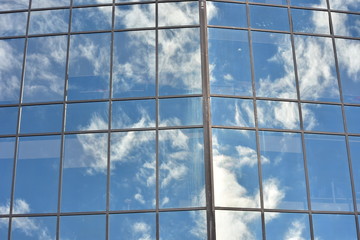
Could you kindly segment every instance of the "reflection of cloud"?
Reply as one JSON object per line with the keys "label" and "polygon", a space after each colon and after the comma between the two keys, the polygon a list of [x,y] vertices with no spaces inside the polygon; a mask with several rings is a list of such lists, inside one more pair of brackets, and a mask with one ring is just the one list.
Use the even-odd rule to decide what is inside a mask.
{"label": "reflection of cloud", "polygon": [[152,239],[151,232],[151,226],[144,222],[135,222],[132,226],[133,233],[136,237],[136,239],[141,240],[148,240]]}
{"label": "reflection of cloud", "polygon": [[291,224],[291,228],[289,228],[285,235],[283,239],[290,240],[304,240],[307,239],[303,237],[304,232],[305,228],[305,226],[302,222],[298,221],[293,221]]}

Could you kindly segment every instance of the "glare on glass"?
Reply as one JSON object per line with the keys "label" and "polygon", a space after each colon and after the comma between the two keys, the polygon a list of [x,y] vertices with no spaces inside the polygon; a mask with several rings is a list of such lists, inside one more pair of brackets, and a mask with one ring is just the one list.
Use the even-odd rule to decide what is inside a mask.
{"label": "glare on glass", "polygon": [[96,7],[80,8],[76,8],[72,9],[72,18],[71,31],[74,32],[83,31],[106,30],[110,30],[112,25],[112,6],[106,6],[104,7]]}
{"label": "glare on glass", "polygon": [[105,33],[96,34],[76,35],[71,36],[68,81],[68,100],[77,100],[96,99],[109,98],[109,87],[110,69],[110,50],[111,34]]}
{"label": "glare on glass", "polygon": [[155,4],[135,4],[131,5],[123,5],[115,7],[115,29],[141,28],[148,27],[155,27]]}
{"label": "glare on glass", "polygon": [[354,185],[357,204],[358,210],[360,207],[360,138],[358,137],[349,137],[349,141],[350,153],[352,165],[352,170],[354,181]]}
{"label": "glare on glass", "polygon": [[305,137],[306,153],[308,168],[311,201],[313,210],[340,211],[349,211],[353,210],[353,204],[350,180],[349,169],[346,147],[344,136],[306,134]]}
{"label": "glare on glass", "polygon": [[264,6],[250,5],[250,24],[251,28],[262,29],[276,30],[285,31],[289,31],[289,24],[287,8],[271,7]]}
{"label": "glare on glass", "polygon": [[179,129],[177,130],[164,130],[159,132],[159,183],[159,201],[161,209],[162,208],[195,207],[200,207],[205,205],[205,194],[203,190],[205,185],[204,172],[204,160],[203,137],[203,133],[202,129]]}
{"label": "glare on glass", "polygon": [[12,230],[11,235],[12,239],[24,239],[28,240],[51,239],[56,239],[56,221],[57,221],[56,217],[16,217],[12,219]]}
{"label": "glare on glass", "polygon": [[27,16],[28,16],[27,12],[19,12],[17,13],[4,13],[0,14],[0,37],[9,36],[14,36],[25,35],[26,31]]}
{"label": "glare on glass", "polygon": [[23,102],[63,101],[64,90],[67,44],[67,36],[53,36],[49,37],[30,38],[28,41],[26,60],[26,65],[23,90]]}
{"label": "glare on glass", "polygon": [[60,239],[78,239],[99,240],[106,240],[106,215],[81,215],[79,216],[64,216],[60,217]]}
{"label": "glare on glass", "polygon": [[293,26],[293,31],[296,32],[316,33],[321,34],[330,34],[329,22],[328,19],[329,19],[328,14],[326,11],[317,11],[298,9],[291,9],[292,18]]}
{"label": "glare on glass", "polygon": [[229,126],[244,127],[254,127],[255,123],[254,122],[254,114],[253,101],[246,99],[224,98],[213,97],[211,100],[211,108],[212,124],[215,125]]}
{"label": "glare on glass", "polygon": [[67,105],[66,124],[66,131],[78,131],[97,130],[101,130],[108,129],[108,102],[90,102],[88,103],[81,103],[69,104]]}
{"label": "glare on glass", "polygon": [[13,210],[13,213],[20,213],[24,214],[33,213],[49,213],[57,211],[58,197],[59,161],[60,163],[60,148],[61,136],[37,136],[35,137],[22,137],[19,139],[18,156],[16,170],[16,179]]}
{"label": "glare on glass", "polygon": [[27,9],[29,6],[29,0],[2,0],[0,3],[0,9],[5,11],[6,10],[10,10]]}
{"label": "glare on glass", "polygon": [[179,126],[186,125],[184,126],[191,125],[202,125],[203,122],[202,117],[202,98],[196,97],[191,98],[177,98],[159,99],[159,116],[160,126]]}
{"label": "glare on glass", "polygon": [[209,61],[211,66],[210,81],[211,92],[215,94],[239,95],[246,96],[252,96],[252,92],[250,59],[248,37],[248,31],[226,29],[208,28],[209,40]]}
{"label": "glare on glass", "polygon": [[287,98],[295,99],[297,96],[296,92],[294,68],[293,65],[292,51],[290,35],[286,34],[282,34],[261,32],[252,32],[252,40],[253,56],[256,91],[256,95],[260,97]]}
{"label": "glare on glass", "polygon": [[0,135],[13,134],[15,134],[17,130],[17,124],[18,112],[18,108],[16,107],[4,107],[0,108]]}
{"label": "glare on glass", "polygon": [[63,212],[96,211],[105,210],[106,204],[106,187],[107,165],[107,144],[108,134],[79,134],[77,135],[66,135],[65,140],[62,180],[62,195],[61,208]]}
{"label": "glare on glass", "polygon": [[182,2],[160,3],[158,5],[158,20],[159,26],[168,26],[189,25],[194,25],[199,23],[199,16],[198,12],[199,12],[198,2],[194,1],[189,2]]}
{"label": "glare on glass", "polygon": [[43,8],[54,7],[69,6],[70,4],[70,0],[59,0],[55,1],[41,0],[32,0],[31,3],[31,8]]}
{"label": "glare on glass", "polygon": [[304,124],[304,130],[314,131],[337,132],[342,132],[344,131],[342,115],[341,106],[339,105],[314,104],[313,104],[301,104]]}
{"label": "glare on glass", "polygon": [[68,32],[69,10],[67,9],[65,10],[59,10],[41,11],[37,11],[31,12],[30,19],[29,34],[40,34],[57,33]]}
{"label": "glare on glass", "polygon": [[269,128],[290,129],[299,129],[300,127],[298,104],[295,102],[273,101],[270,101],[259,100],[257,103],[257,108],[258,126],[261,128]]}
{"label": "glare on glass", "polygon": [[[13,163],[15,147],[15,138],[0,138],[0,207],[0,214],[9,214],[10,208],[9,210],[10,205],[11,189],[12,181]],[[0,235],[1,237],[2,226],[4,226],[3,220],[4,219],[0,218]]]}
{"label": "glare on glass", "polygon": [[346,240],[357,239],[355,216],[353,215],[346,215],[324,214],[313,214],[312,217],[313,221],[314,235],[315,239],[342,239]]}
{"label": "glare on glass", "polygon": [[[245,4],[226,3],[218,2],[209,2],[207,3],[208,13],[208,24],[210,25],[214,25],[234,27],[240,27],[245,28],[247,27],[246,6]],[[213,10],[216,13],[212,13]]]}
{"label": "glare on glass", "polygon": [[155,96],[155,61],[156,57],[155,46],[155,31],[148,30],[150,31],[141,31],[119,32],[114,34],[113,76],[113,98],[132,97]]}
{"label": "glare on glass", "polygon": [[156,179],[156,136],[155,131],[139,131],[137,132],[126,132],[112,133],[111,138],[111,157],[110,194],[110,210],[116,210],[150,209],[155,209]]}

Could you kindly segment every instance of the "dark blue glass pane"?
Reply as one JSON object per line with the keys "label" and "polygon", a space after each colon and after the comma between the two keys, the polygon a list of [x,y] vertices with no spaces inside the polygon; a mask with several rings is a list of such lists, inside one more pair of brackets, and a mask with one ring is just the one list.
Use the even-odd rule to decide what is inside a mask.
{"label": "dark blue glass pane", "polygon": [[16,107],[3,107],[5,108],[0,108],[0,135],[11,134],[15,134],[16,132],[17,126],[18,108]]}
{"label": "dark blue glass pane", "polygon": [[80,216],[64,216],[60,218],[60,239],[67,239],[74,240],[78,239],[94,240],[105,240],[106,223],[105,225],[106,220],[105,215],[84,215]]}

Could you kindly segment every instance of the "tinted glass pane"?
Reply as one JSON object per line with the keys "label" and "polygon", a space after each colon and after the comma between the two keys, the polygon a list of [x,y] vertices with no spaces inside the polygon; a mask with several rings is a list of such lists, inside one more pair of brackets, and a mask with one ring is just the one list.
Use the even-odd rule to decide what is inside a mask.
{"label": "tinted glass pane", "polygon": [[[224,129],[212,129],[213,149],[213,167],[214,181],[215,203],[216,206],[227,207],[250,207],[255,208],[260,206],[258,176],[258,161],[255,142],[256,142],[254,131],[247,131]],[[277,195],[280,191],[279,186],[275,184],[274,190]],[[272,182],[268,181],[265,185]]]}
{"label": "tinted glass pane", "polygon": [[156,109],[154,100],[138,100],[136,101],[116,101],[112,102],[112,128],[138,128],[155,127],[155,111]]}
{"label": "tinted glass pane", "polygon": [[336,210],[348,211],[353,209],[353,203],[350,182],[349,169],[345,143],[345,138],[342,136],[320,135],[309,135],[305,135],[306,153],[308,166],[310,187],[310,193],[312,204],[312,209],[317,210],[337,211]]}
{"label": "tinted glass pane", "polygon": [[39,137],[24,137],[20,138],[16,171],[16,180],[14,202],[14,213],[43,213],[56,212],[57,208],[58,192],[59,166],[60,150],[60,136],[43,136]]}
{"label": "tinted glass pane", "polygon": [[210,75],[211,92],[220,94],[252,96],[250,64],[248,34],[246,31],[240,31],[224,29],[208,28],[209,40],[209,47]]}
{"label": "tinted glass pane", "polygon": [[69,10],[54,10],[50,11],[41,11],[31,12],[30,19],[29,34],[40,34],[51,33],[64,32],[68,32],[68,30]]}
{"label": "tinted glass pane", "polygon": [[146,4],[142,5],[129,5],[117,6],[115,9],[115,28],[117,29],[138,28],[151,27],[155,27],[155,4]]}
{"label": "tinted glass pane", "polygon": [[300,88],[300,97],[305,100],[332,101],[339,101],[339,95],[333,48],[331,39],[329,38],[302,36],[295,36],[295,48]]}
{"label": "tinted glass pane", "polygon": [[114,53],[113,76],[113,97],[117,98],[126,97],[151,96],[155,95],[155,31],[132,31],[130,32],[123,32],[115,33],[114,38]]}
{"label": "tinted glass pane", "polygon": [[12,234],[11,232],[12,239],[20,239],[20,240],[24,239],[29,240],[52,239],[56,239],[56,217],[19,217],[12,219]]}
{"label": "tinted glass pane", "polygon": [[11,40],[0,40],[0,56],[1,63],[0,68],[1,75],[0,80],[0,104],[13,103],[18,103],[19,99],[20,89],[20,85],[22,66],[24,50],[24,39],[13,39]]}
{"label": "tinted glass pane", "polygon": [[84,215],[82,216],[64,216],[60,218],[60,238],[63,239],[75,240],[77,239],[100,240],[105,240],[105,220],[106,220],[104,215]]}
{"label": "tinted glass pane", "polygon": [[260,212],[251,212],[245,211],[247,212],[233,211],[215,211],[216,225],[216,238],[219,239],[262,239],[261,214]]}
{"label": "tinted glass pane", "polygon": [[190,94],[195,93],[201,93],[201,62],[200,53],[199,30],[198,28],[189,29],[184,28],[182,29],[173,29],[159,30],[158,52],[159,66],[159,91],[160,95]]}
{"label": "tinted glass pane", "polygon": [[326,8],[327,6],[325,1],[319,0],[291,0],[291,5],[296,6],[310,7],[319,8]]}
{"label": "tinted glass pane", "polygon": [[161,99],[159,102],[160,126],[170,126],[191,125],[202,125],[202,98],[173,98],[171,99]]}
{"label": "tinted glass pane", "polygon": [[67,43],[67,36],[55,36],[53,37],[29,38],[28,43],[26,62],[26,66],[24,84],[23,102],[52,101],[62,101],[64,93],[65,71]]}
{"label": "tinted glass pane", "polygon": [[256,95],[260,97],[292,98],[296,98],[295,78],[292,55],[292,51],[290,39],[290,35],[282,34],[259,32],[252,32],[252,40],[256,90]]}
{"label": "tinted glass pane", "polygon": [[210,15],[208,18],[208,24],[211,25],[229,26],[236,27],[241,27],[246,28],[247,26],[246,9],[246,5],[244,4],[225,3],[217,2],[211,2],[210,6],[208,9],[208,14]]}
{"label": "tinted glass pane", "polygon": [[337,35],[347,36],[354,37],[360,37],[360,28],[359,30],[360,24],[360,15],[350,14],[335,13],[331,13],[332,15],[332,19],[334,30],[334,34]]}
{"label": "tinted glass pane", "polygon": [[159,132],[159,174],[160,208],[192,207],[205,206],[204,183],[205,185],[204,172],[203,145],[203,131],[200,129],[184,129],[180,130],[165,130]]}
{"label": "tinted glass pane", "polygon": [[0,14],[0,37],[7,36],[12,36],[25,35],[26,31],[27,16],[27,12],[20,12],[18,13]]}
{"label": "tinted glass pane", "polygon": [[17,107],[7,107],[3,108],[0,108],[0,133],[1,135],[10,134],[15,134],[17,129],[17,125],[18,109]]}
{"label": "tinted glass pane", "polygon": [[198,24],[199,20],[198,11],[198,4],[195,0],[195,2],[182,2],[166,3],[162,3],[158,4],[158,12],[159,10],[158,18],[159,26],[164,26],[191,25]]}
{"label": "tinted glass pane", "polygon": [[110,209],[115,210],[146,209],[155,208],[156,180],[156,151],[155,132],[140,131],[136,132],[113,133],[111,136],[111,158],[110,203]]}
{"label": "tinted glass pane", "polygon": [[0,3],[0,9],[5,10],[11,10],[24,9],[28,8],[29,4],[29,0],[2,0]]}
{"label": "tinted glass pane", "polygon": [[353,177],[354,179],[355,191],[358,209],[360,206],[360,138],[358,137],[349,137],[349,143],[351,156],[352,166]]}
{"label": "tinted glass pane", "polygon": [[285,31],[289,31],[289,24],[287,8],[283,8],[273,7],[262,6],[250,5],[250,25],[252,28],[263,29],[278,30]]}
{"label": "tinted glass pane", "polygon": [[67,211],[71,212],[78,211],[90,211],[105,210],[106,190],[107,158],[107,134],[83,134],[81,135],[67,135],[65,138],[65,150],[63,165],[62,201],[62,211]]}
{"label": "tinted glass pane", "polygon": [[[264,206],[266,208],[299,209],[307,209],[307,201],[304,166],[301,139],[301,134],[268,132],[260,132],[260,144],[262,171]],[[274,185],[278,187],[277,191],[274,191]]]}
{"label": "tinted glass pane", "polygon": [[[15,138],[1,138],[0,141],[0,214],[9,214],[9,208],[10,204],[12,177],[13,167],[13,163],[15,142]],[[7,226],[8,219],[4,219],[0,218],[0,236],[2,236],[2,231],[4,226]]]}
{"label": "tinted glass pane", "polygon": [[357,239],[356,232],[355,221],[355,217],[352,215],[343,215],[321,214],[313,214],[314,235],[316,239],[342,239],[346,240]]}
{"label": "tinted glass pane", "polygon": [[70,4],[70,0],[59,0],[55,1],[41,0],[32,0],[31,4],[31,8],[39,8],[52,7],[65,6],[69,6]]}
{"label": "tinted glass pane", "polygon": [[330,34],[328,13],[325,11],[315,11],[299,9],[292,9],[291,11],[293,22],[293,31],[296,32],[317,33],[322,34]]}
{"label": "tinted glass pane", "polygon": [[261,128],[270,128],[291,129],[299,129],[299,117],[298,104],[294,102],[270,101],[257,101],[257,105],[258,125]]}
{"label": "tinted glass pane", "polygon": [[344,132],[342,114],[341,110],[341,106],[337,105],[313,104],[302,104],[302,112],[304,123],[304,130],[320,131],[337,132]]}
{"label": "tinted glass pane", "polygon": [[283,239],[294,240],[310,240],[311,238],[310,234],[309,217],[307,214],[291,213],[265,213],[266,233],[266,239],[273,240]]}
{"label": "tinted glass pane", "polygon": [[109,94],[110,57],[110,44],[111,34],[104,33],[104,34],[75,35],[71,36],[69,67],[68,98],[70,100],[107,98]]}
{"label": "tinted glass pane", "polygon": [[72,20],[71,31],[75,32],[78,31],[83,31],[106,30],[110,30],[112,21],[112,7],[91,7],[87,8],[76,8],[72,10]]}
{"label": "tinted glass pane", "polygon": [[195,240],[203,240],[207,239],[206,216],[206,211],[180,211],[178,212],[164,212],[160,213],[160,239],[167,239],[180,240],[184,239]]}
{"label": "tinted glass pane", "polygon": [[137,239],[148,239],[148,240],[152,239],[156,239],[155,213],[137,213],[135,214],[119,214],[115,215],[115,214],[110,215],[110,222],[109,239],[112,240]]}
{"label": "tinted glass pane", "polygon": [[247,127],[254,127],[254,116],[253,101],[245,99],[219,98],[211,98],[212,125],[217,125],[230,126]]}
{"label": "tinted glass pane", "polygon": [[31,133],[54,132],[60,132],[62,128],[62,120],[63,104],[58,104],[56,105],[46,105],[30,106],[26,106],[22,107],[21,123],[20,130],[21,133]]}
{"label": "tinted glass pane", "polygon": [[87,103],[69,104],[67,105],[66,126],[66,131],[78,131],[95,130],[108,129],[108,102],[95,102],[93,103]]}

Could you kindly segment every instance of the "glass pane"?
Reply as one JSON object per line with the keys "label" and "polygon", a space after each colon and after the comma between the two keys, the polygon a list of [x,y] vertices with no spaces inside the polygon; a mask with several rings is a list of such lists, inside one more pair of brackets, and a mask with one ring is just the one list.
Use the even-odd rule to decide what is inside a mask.
{"label": "glass pane", "polygon": [[18,155],[16,171],[16,181],[14,201],[15,201],[14,212],[23,214],[30,213],[49,213],[57,211],[58,195],[59,164],[60,152],[60,148],[61,136],[41,136],[39,137],[24,137],[20,138],[19,143]]}
{"label": "glass pane", "polygon": [[[0,214],[9,214],[11,192],[13,169],[13,164],[15,145],[15,138],[0,138]],[[6,219],[0,218],[0,237],[2,234],[2,228],[7,224],[8,218],[6,221],[2,221]]]}
{"label": "glass pane", "polygon": [[7,36],[12,36],[25,35],[26,31],[27,17],[27,12],[20,12],[18,13],[12,13],[0,14],[0,21],[1,25],[0,32],[0,37]]}
{"label": "glass pane", "polygon": [[303,36],[296,35],[294,38],[295,42],[295,49],[297,61],[297,67],[299,79],[301,99],[307,100],[328,101],[334,101],[339,102],[339,93],[337,79],[332,41],[330,38]]}
{"label": "glass pane", "polygon": [[246,5],[244,4],[225,3],[217,2],[208,2],[207,5],[208,10],[207,11],[209,16],[208,19],[208,24],[211,25],[229,26],[234,27],[240,27],[247,28]]}
{"label": "glass pane", "polygon": [[52,10],[50,11],[39,11],[31,12],[30,19],[29,34],[44,34],[49,33],[68,32],[69,10]]}
{"label": "glass pane", "polygon": [[70,0],[58,0],[54,1],[42,0],[32,0],[31,4],[31,8],[45,8],[52,7],[69,6],[70,4]]}
{"label": "glass pane", "polygon": [[69,104],[67,105],[66,126],[66,131],[76,131],[99,130],[103,130],[108,129],[108,102],[94,102],[92,103],[87,103]]}
{"label": "glass pane", "polygon": [[131,214],[114,214],[110,215],[110,220],[109,240],[121,240],[132,239],[147,240],[151,240],[156,239],[156,230],[155,213],[133,213]]}
{"label": "glass pane", "polygon": [[155,127],[155,112],[156,108],[155,104],[155,100],[136,100],[134,101],[116,101],[112,102],[112,129],[125,128],[144,128]]}
{"label": "glass pane", "polygon": [[192,2],[184,2],[162,3],[158,3],[158,20],[159,26],[167,26],[188,25],[192,25],[199,24],[198,4],[197,0]]}
{"label": "glass pane", "polygon": [[55,105],[48,105],[26,106],[22,107],[21,121],[20,130],[21,133],[32,133],[55,132],[60,132],[62,128],[62,122],[63,104],[57,104]]}
{"label": "glass pane", "polygon": [[299,129],[299,117],[298,104],[295,102],[270,101],[269,101],[257,101],[257,106],[258,126],[261,128],[270,128],[291,129]]}
{"label": "glass pane", "polygon": [[321,214],[313,214],[314,235],[315,239],[342,239],[346,240],[357,239],[356,229],[355,222],[355,216],[351,215],[343,215]]}
{"label": "glass pane", "polygon": [[272,4],[283,5],[287,5],[287,1],[285,0],[249,0],[249,2],[255,2],[259,3]]}
{"label": "glass pane", "polygon": [[26,66],[24,84],[23,102],[62,101],[64,93],[65,71],[67,44],[67,36],[53,36],[51,37],[31,38],[28,40],[28,44],[26,60]]}
{"label": "glass pane", "polygon": [[311,238],[310,234],[309,217],[307,214],[291,213],[265,213],[266,233],[266,240],[276,240],[280,239],[289,240],[310,240]]}
{"label": "glass pane", "polygon": [[339,132],[344,132],[342,115],[341,106],[337,105],[313,104],[302,104],[302,112],[304,124],[304,130],[316,131]]}
{"label": "glass pane", "polygon": [[155,27],[155,4],[136,4],[132,5],[123,5],[115,7],[115,29],[141,28],[148,27]]}
{"label": "glass pane", "polygon": [[[307,201],[304,166],[301,138],[301,135],[293,133],[267,132],[259,132],[262,169],[264,208],[289,209],[297,209],[302,210],[307,209]],[[277,191],[274,191],[274,185],[278,187]]]}
{"label": "glass pane", "polygon": [[63,167],[62,200],[62,211],[70,212],[81,211],[94,211],[105,210],[106,192],[107,158],[107,142],[108,134],[80,134],[78,135],[69,135],[65,136],[65,145]]}
{"label": "glass pane", "polygon": [[80,8],[76,8],[72,9],[72,19],[71,30],[72,32],[83,31],[106,30],[110,30],[112,25],[112,7],[110,6],[108,7],[98,7]]}
{"label": "glass pane", "polygon": [[203,240],[207,239],[206,215],[206,211],[179,211],[177,212],[163,212],[159,214],[160,230],[160,239],[164,239],[181,240],[185,239],[190,240]]}
{"label": "glass pane", "polygon": [[0,238],[3,239],[8,239],[8,229],[9,219],[7,218],[0,218]]}
{"label": "glass pane", "polygon": [[252,32],[252,39],[254,66],[256,90],[256,95],[260,97],[287,98],[295,99],[297,96],[296,92],[294,68],[293,66],[292,49],[290,39],[290,35],[286,34],[281,34],[261,32]]}
{"label": "glass pane", "polygon": [[168,99],[159,99],[159,116],[160,126],[177,126],[186,125],[184,126],[193,125],[203,125],[202,114],[202,98],[170,98]]}
{"label": "glass pane", "polygon": [[173,29],[159,30],[159,37],[158,46],[159,50],[158,54],[159,64],[159,91],[160,95],[192,94],[201,93],[201,86],[202,82],[201,77],[201,66],[199,30],[198,28],[184,28],[180,29]]}
{"label": "glass pane", "polygon": [[251,28],[262,29],[276,30],[285,31],[290,31],[289,24],[287,8],[272,7],[262,6],[250,5],[250,24]]}
{"label": "glass pane", "polygon": [[254,116],[253,101],[246,99],[224,98],[220,98],[212,97],[211,100],[212,124],[215,125],[229,126],[246,127],[254,127],[255,123],[254,122]]}
{"label": "glass pane", "polygon": [[106,220],[105,215],[84,215],[82,216],[62,216],[60,219],[60,239],[65,239],[74,240],[78,239],[97,240],[105,240],[106,223],[105,225]]}
{"label": "glass pane", "polygon": [[209,51],[210,73],[211,92],[215,94],[239,95],[248,96],[252,96],[251,72],[249,52],[248,33],[247,31],[243,31],[224,29],[208,28],[209,40]]}
{"label": "glass pane", "polygon": [[[221,207],[242,207],[255,208],[260,206],[259,192],[258,165],[258,161],[256,149],[255,131],[249,131],[225,129],[212,129],[213,151],[213,161],[214,187],[215,205]],[[278,186],[274,186],[274,191],[279,192]],[[220,238],[224,240],[228,238]]]}
{"label": "glass pane", "polygon": [[110,208],[113,210],[151,209],[155,209],[156,179],[156,136],[154,131],[140,131],[138,132],[132,132],[112,133],[111,138],[111,160],[110,203]]}
{"label": "glass pane", "polygon": [[161,208],[197,207],[205,205],[205,195],[204,188],[205,184],[204,173],[203,133],[202,129],[181,129],[177,130],[165,130],[159,132],[159,184],[159,199]]}
{"label": "glass pane", "polygon": [[51,239],[56,239],[56,221],[57,221],[56,217],[18,217],[12,219],[12,234],[11,232],[12,239],[40,240],[46,239],[50,240]]}
{"label": "glass pane", "polygon": [[349,11],[360,11],[360,4],[358,1],[354,0],[355,1],[339,0],[329,0],[330,4],[330,8],[333,9]]}
{"label": "glass pane", "polygon": [[349,169],[345,142],[345,138],[342,136],[320,135],[306,134],[305,136],[306,152],[308,167],[310,187],[310,193],[312,204],[312,209],[316,210],[339,211],[349,211],[353,210],[353,203],[350,182]]}
{"label": "glass pane", "polygon": [[[291,5],[296,6],[308,7],[321,8],[327,8],[327,6],[326,1],[318,0],[291,0]],[[343,0],[339,0],[341,1]]]}
{"label": "glass pane", "polygon": [[29,7],[29,0],[2,0],[0,3],[0,9],[4,10],[12,10],[25,9]]}
{"label": "glass pane", "polygon": [[360,138],[358,137],[349,137],[349,144],[351,157],[352,165],[353,179],[354,177],[355,192],[358,209],[360,208]]}
{"label": "glass pane", "polygon": [[71,100],[96,99],[107,98],[109,94],[110,57],[111,34],[105,33],[101,34],[73,35],[71,37],[69,66],[68,99]]}
{"label": "glass pane", "polygon": [[112,0],[73,0],[73,4],[76,5],[86,5],[101,4],[112,3]]}
{"label": "glass pane", "polygon": [[296,32],[316,33],[321,34],[330,34],[329,21],[329,17],[327,12],[325,11],[315,11],[299,9],[291,9],[291,11],[293,22],[293,31]]}
{"label": "glass pane", "polygon": [[155,31],[132,31],[130,32],[120,32],[114,33],[114,49],[113,80],[113,97],[117,98],[126,97],[130,97],[155,96]]}
{"label": "glass pane", "polygon": [[252,212],[246,211],[242,212],[238,211],[215,211],[216,225],[216,239],[227,239],[231,240],[240,239],[262,239],[262,235],[261,214],[260,212]]}
{"label": "glass pane", "polygon": [[17,103],[19,102],[21,74],[23,62],[24,46],[24,39],[13,39],[11,40],[0,40],[0,52],[3,54],[0,54],[0,60],[2,64],[0,66],[1,77],[0,78],[0,104]]}
{"label": "glass pane", "polygon": [[360,15],[350,14],[335,13],[331,13],[332,15],[332,19],[334,30],[334,34],[337,35],[347,36],[354,37],[360,37]]}
{"label": "glass pane", "polygon": [[17,128],[18,108],[16,107],[4,107],[0,108],[0,135],[12,134],[16,134]]}
{"label": "glass pane", "polygon": [[360,42],[357,40],[335,39],[336,44],[338,61],[340,74],[341,78],[344,101],[350,103],[360,103],[360,64],[358,64],[360,61],[360,55],[358,54],[360,51]]}

